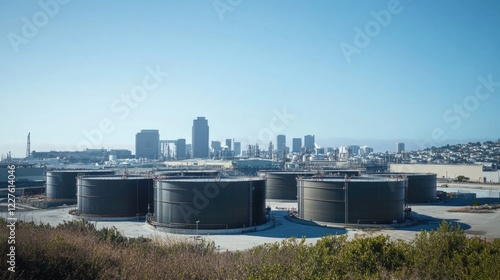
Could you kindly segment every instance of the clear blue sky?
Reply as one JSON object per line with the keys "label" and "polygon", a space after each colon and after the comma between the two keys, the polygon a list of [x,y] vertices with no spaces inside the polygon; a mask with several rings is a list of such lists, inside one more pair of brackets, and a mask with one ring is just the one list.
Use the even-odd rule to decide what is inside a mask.
{"label": "clear blue sky", "polygon": [[[32,150],[77,149],[89,143],[91,148],[134,148],[135,134],[142,129],[159,129],[162,139],[186,138],[190,144],[192,120],[203,115],[209,120],[211,140],[234,138],[244,144],[268,141],[269,135],[286,134],[289,146],[292,138],[314,133],[319,146],[336,146],[356,144],[373,146],[376,151],[395,150],[395,141],[405,141],[408,149],[416,149],[428,143],[438,146],[451,142],[500,138],[498,125],[500,97],[500,1],[491,1],[335,1],[74,1],[40,0],[50,4],[44,8],[36,1],[0,1],[0,102],[1,108],[0,155],[12,150],[13,156],[24,156],[27,133],[31,132]],[[84,132],[95,132],[101,121],[105,122],[102,137],[87,138]],[[490,74],[494,85],[481,85],[479,75],[487,81]],[[275,111],[294,115],[282,122]],[[137,100],[126,104],[122,99],[134,95]],[[155,81],[149,72],[162,71]],[[466,103],[461,112],[453,106]]]}

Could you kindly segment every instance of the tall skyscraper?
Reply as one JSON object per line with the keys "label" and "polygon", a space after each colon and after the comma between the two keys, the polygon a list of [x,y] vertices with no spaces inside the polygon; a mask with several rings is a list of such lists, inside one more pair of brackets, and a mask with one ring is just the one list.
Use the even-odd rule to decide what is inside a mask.
{"label": "tall skyscraper", "polygon": [[220,156],[220,152],[222,151],[222,143],[221,145],[220,141],[212,141],[210,145],[211,149],[212,147],[211,152],[213,153],[212,156],[218,158],[216,157]]}
{"label": "tall skyscraper", "polygon": [[403,153],[405,150],[405,144],[400,142],[399,142],[397,143],[396,144],[396,153]]}
{"label": "tall skyscraper", "polygon": [[277,143],[276,148],[278,152],[278,153],[282,154],[281,153],[286,146],[286,136],[284,135],[277,135]]}
{"label": "tall skyscraper", "polygon": [[225,143],[228,149],[228,151],[233,151],[232,142],[233,142],[232,139],[227,139],[226,138]]}
{"label": "tall skyscraper", "polygon": [[302,139],[300,138],[293,138],[292,141],[292,152],[297,153],[299,153],[301,149],[302,145]]}
{"label": "tall skyscraper", "polygon": [[160,152],[160,138],[158,130],[140,130],[142,131],[136,134],[135,148],[136,158],[158,159]]}
{"label": "tall skyscraper", "polygon": [[184,139],[178,139],[176,142],[176,157],[178,160],[185,159],[186,157],[186,140]]}
{"label": "tall skyscraper", "polygon": [[218,156],[218,155],[221,150],[221,142],[219,141],[211,141],[211,147],[214,154],[214,156]]}
{"label": "tall skyscraper", "polygon": [[234,155],[236,156],[240,156],[241,154],[241,142],[234,142]]}
{"label": "tall skyscraper", "polygon": [[209,131],[208,120],[203,117],[197,117],[197,119],[193,120],[192,133],[192,158],[209,158]]}
{"label": "tall skyscraper", "polygon": [[186,158],[192,158],[192,144],[186,144]]}
{"label": "tall skyscraper", "polygon": [[272,141],[270,141],[269,144],[268,149],[268,153],[267,157],[271,159],[273,158],[273,155],[274,147],[272,143]]}
{"label": "tall skyscraper", "polygon": [[308,152],[314,151],[315,145],[314,147],[315,140],[315,136],[313,135],[308,135],[304,136],[304,147],[307,153]]}

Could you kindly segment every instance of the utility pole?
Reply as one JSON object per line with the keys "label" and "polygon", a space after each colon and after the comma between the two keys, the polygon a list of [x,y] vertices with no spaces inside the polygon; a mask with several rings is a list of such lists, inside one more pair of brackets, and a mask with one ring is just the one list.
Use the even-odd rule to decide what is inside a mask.
{"label": "utility pole", "polygon": [[347,173],[344,177],[344,192],[345,212],[345,228],[347,228],[348,220],[348,182]]}

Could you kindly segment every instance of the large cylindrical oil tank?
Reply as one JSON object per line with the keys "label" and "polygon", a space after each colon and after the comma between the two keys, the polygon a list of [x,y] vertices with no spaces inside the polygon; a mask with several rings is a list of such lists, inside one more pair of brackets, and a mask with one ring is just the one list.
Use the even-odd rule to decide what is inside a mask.
{"label": "large cylindrical oil tank", "polygon": [[153,178],[141,176],[85,176],[77,178],[77,183],[78,190],[77,197],[77,206],[79,215],[93,217],[126,217],[143,216],[150,212],[154,210]]}
{"label": "large cylindrical oil tank", "polygon": [[407,190],[406,197],[407,203],[426,203],[435,202],[436,198],[437,186],[437,181],[436,174],[430,173],[377,173],[376,175],[387,177],[407,178]]}
{"label": "large cylindrical oil tank", "polygon": [[207,170],[185,169],[174,169],[172,170],[163,170],[155,172],[155,175],[164,176],[174,176],[179,177],[177,176],[194,177],[215,177],[219,176],[220,172],[217,170]]}
{"label": "large cylindrical oil tank", "polygon": [[54,202],[59,201],[67,203],[72,202],[77,203],[77,176],[82,175],[110,175],[114,174],[114,170],[60,170],[55,170],[47,171],[46,178],[46,196],[48,201],[52,201]]}
{"label": "large cylindrical oil tank", "polygon": [[315,171],[259,171],[258,175],[267,179],[266,196],[267,199],[285,200],[297,200],[297,184],[296,177],[309,177],[314,175],[322,177],[345,177],[343,176],[351,177],[360,175],[360,171],[354,170],[319,170]]}
{"label": "large cylindrical oil tank", "polygon": [[298,205],[299,217],[303,219],[323,222],[338,223],[345,223],[347,217],[348,223],[356,223],[363,224],[403,222],[404,218],[405,195],[404,180],[400,179],[373,177],[354,177],[350,179],[336,178],[325,178],[321,179],[315,178],[297,179],[298,197]]}
{"label": "large cylindrical oil tank", "polygon": [[405,174],[408,179],[407,192],[407,203],[424,203],[435,202],[436,198],[437,186],[437,181],[436,174],[419,174],[415,173],[411,174]]}
{"label": "large cylindrical oil tank", "polygon": [[297,200],[297,183],[296,178],[302,176],[311,176],[315,174],[315,172],[276,172],[265,172],[266,184],[266,199],[287,200]]}
{"label": "large cylindrical oil tank", "polygon": [[193,229],[197,227],[201,229],[225,229],[249,227],[266,223],[266,214],[265,193],[266,185],[264,179],[255,177],[249,178],[232,177],[230,178],[178,179],[159,179],[155,181],[155,220],[161,225],[168,227]]}

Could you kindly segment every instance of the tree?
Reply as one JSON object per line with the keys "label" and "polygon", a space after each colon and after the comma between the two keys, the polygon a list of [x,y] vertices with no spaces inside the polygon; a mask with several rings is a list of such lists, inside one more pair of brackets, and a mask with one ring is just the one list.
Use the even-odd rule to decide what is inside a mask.
{"label": "tree", "polygon": [[469,181],[470,178],[468,177],[462,176],[464,175],[461,175],[457,176],[457,181],[460,182],[465,182]]}

